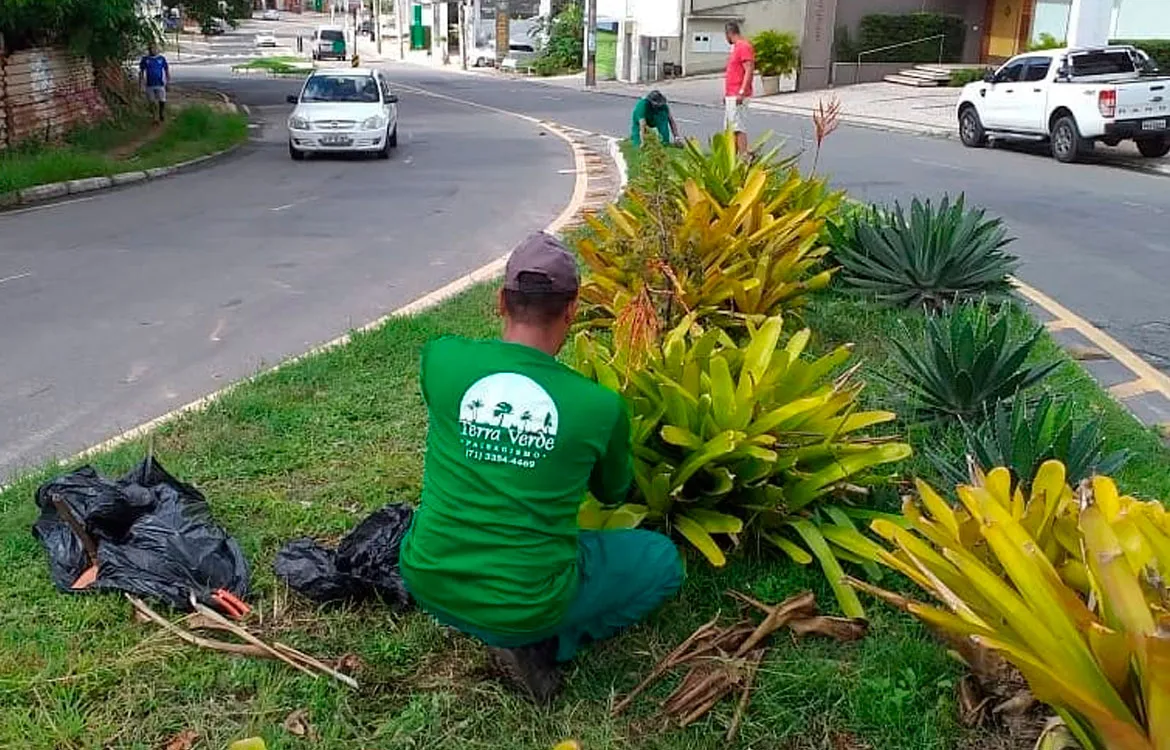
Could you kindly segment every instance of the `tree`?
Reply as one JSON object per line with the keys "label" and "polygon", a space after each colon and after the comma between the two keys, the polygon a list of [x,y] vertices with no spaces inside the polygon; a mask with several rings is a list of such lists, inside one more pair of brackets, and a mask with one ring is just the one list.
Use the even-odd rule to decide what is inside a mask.
{"label": "tree", "polygon": [[546,413],[543,423],[543,430],[547,435],[552,429],[553,418],[551,412]]}
{"label": "tree", "polygon": [[139,14],[138,0],[26,0],[22,2],[0,0],[0,33],[10,51],[41,45],[63,45],[98,62],[127,60],[157,36],[157,31],[150,21]]}
{"label": "tree", "polygon": [[484,406],[483,400],[477,398],[470,402],[468,405],[472,413],[471,421],[475,422],[478,414],[478,410]]}
{"label": "tree", "polygon": [[528,425],[532,419],[532,415],[530,411],[526,410],[521,414],[519,418],[521,422],[524,432],[528,433]]}
{"label": "tree", "polygon": [[513,406],[507,402],[499,402],[494,409],[493,416],[499,417],[499,427],[500,425],[502,428],[504,417],[513,412]]}
{"label": "tree", "polygon": [[537,70],[544,74],[550,74],[565,70],[580,69],[584,50],[584,18],[581,4],[573,2],[568,4],[549,21],[543,21],[538,25],[535,33],[545,38],[540,54],[534,64]]}

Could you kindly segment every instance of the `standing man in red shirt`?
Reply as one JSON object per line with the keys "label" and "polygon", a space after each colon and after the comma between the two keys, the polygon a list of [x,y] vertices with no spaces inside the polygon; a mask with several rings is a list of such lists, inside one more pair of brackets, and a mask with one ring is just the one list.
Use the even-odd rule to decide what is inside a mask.
{"label": "standing man in red shirt", "polygon": [[748,143],[746,129],[746,117],[748,101],[752,94],[754,70],[754,50],[750,42],[742,35],[738,22],[730,21],[725,24],[725,38],[731,46],[725,74],[725,128],[734,131],[737,153],[742,157],[748,153]]}

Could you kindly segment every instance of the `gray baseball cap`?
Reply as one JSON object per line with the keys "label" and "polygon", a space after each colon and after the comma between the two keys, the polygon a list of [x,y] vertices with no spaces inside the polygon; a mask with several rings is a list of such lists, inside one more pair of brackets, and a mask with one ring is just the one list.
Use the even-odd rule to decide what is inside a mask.
{"label": "gray baseball cap", "polygon": [[514,249],[509,258],[505,270],[504,289],[523,293],[576,294],[579,287],[579,275],[575,258],[558,239],[544,232],[535,232],[527,238]]}

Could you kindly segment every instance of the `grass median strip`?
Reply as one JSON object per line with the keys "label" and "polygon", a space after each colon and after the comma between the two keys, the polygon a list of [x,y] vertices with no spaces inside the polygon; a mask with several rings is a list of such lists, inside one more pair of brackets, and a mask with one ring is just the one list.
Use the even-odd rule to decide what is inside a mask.
{"label": "grass median strip", "polygon": [[[0,743],[30,747],[157,746],[184,729],[195,729],[209,748],[257,733],[277,747],[292,739],[280,726],[292,711],[304,708],[324,747],[450,747],[454,745],[544,749],[573,734],[588,748],[717,748],[733,707],[728,706],[686,732],[660,733],[649,719],[647,703],[615,720],[608,715],[609,696],[627,691],[654,660],[721,608],[733,606],[722,593],[732,587],[773,602],[796,590],[811,587],[823,602],[833,601],[821,577],[774,559],[745,560],[718,574],[696,560],[684,594],[646,626],[592,650],[577,664],[568,693],[550,714],[538,711],[505,691],[484,674],[483,653],[472,641],[450,634],[418,613],[394,619],[384,607],[321,608],[287,597],[270,572],[273,556],[284,542],[296,536],[340,537],[368,512],[392,500],[415,500],[420,490],[425,412],[417,387],[418,350],[427,339],[450,332],[482,337],[495,333],[491,288],[479,287],[419,317],[394,320],[378,331],[358,335],[349,346],[304,360],[239,387],[204,412],[187,416],[157,432],[153,448],[166,467],[207,493],[218,519],[238,538],[253,566],[257,609],[265,613],[260,633],[319,656],[357,655],[362,663],[356,692],[294,673],[275,664],[200,652],[133,622],[128,604],[121,597],[59,595],[49,583],[42,551],[27,530],[35,516],[32,493],[40,477],[27,477],[0,494],[0,561],[10,573],[0,585]],[[874,610],[870,639],[847,645],[778,641],[759,674],[755,701],[741,731],[742,742],[814,748],[818,736],[854,737],[878,747],[949,748],[960,734],[950,699],[957,669],[917,624],[897,614]],[[94,458],[102,472],[121,473],[142,457],[146,446],[140,441]]]}
{"label": "grass median strip", "polygon": [[62,142],[29,144],[0,154],[0,195],[38,185],[168,166],[202,156],[219,152],[245,141],[248,136],[247,119],[244,115],[197,103],[178,108],[162,128],[152,125],[149,115],[137,113],[73,133]]}
{"label": "grass median strip", "polygon": [[302,58],[286,56],[259,58],[233,66],[234,71],[244,71],[257,70],[266,71],[276,74],[306,74],[312,71],[312,63]]}

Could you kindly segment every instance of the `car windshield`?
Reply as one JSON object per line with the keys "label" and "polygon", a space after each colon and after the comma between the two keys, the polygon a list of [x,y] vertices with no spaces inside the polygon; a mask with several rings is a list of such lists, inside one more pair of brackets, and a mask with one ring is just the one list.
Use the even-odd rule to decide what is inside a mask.
{"label": "car windshield", "polygon": [[307,83],[301,98],[302,102],[332,102],[375,103],[379,102],[379,88],[376,80],[370,75],[353,75],[345,76],[331,75],[329,76],[312,76]]}
{"label": "car windshield", "polygon": [[344,35],[342,31],[338,30],[322,30],[320,33],[320,38],[325,41],[344,41]]}

